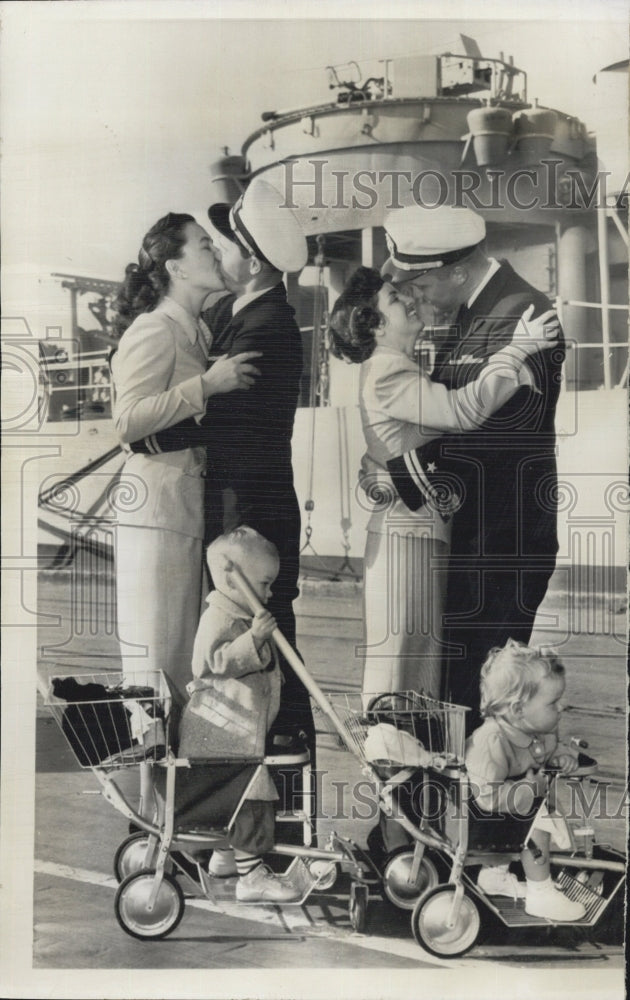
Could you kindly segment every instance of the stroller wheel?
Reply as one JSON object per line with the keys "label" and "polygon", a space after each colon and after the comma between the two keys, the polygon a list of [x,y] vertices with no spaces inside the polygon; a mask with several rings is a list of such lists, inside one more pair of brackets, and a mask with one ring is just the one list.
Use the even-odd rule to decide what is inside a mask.
{"label": "stroller wheel", "polygon": [[368,895],[368,887],[360,883],[352,883],[350,888],[349,907],[349,917],[351,926],[353,930],[360,933],[365,930],[367,917]]}
{"label": "stroller wheel", "polygon": [[411,883],[410,878],[412,870],[414,854],[413,848],[407,848],[403,847],[390,855],[386,862],[383,872],[383,890],[386,896],[396,907],[406,910],[413,910],[418,900],[424,893],[438,885],[439,881],[439,875],[435,864],[425,853],[420,864],[416,880]]}
{"label": "stroller wheel", "polygon": [[472,948],[478,937],[481,922],[478,909],[471,897],[465,893],[461,899],[459,908],[453,914],[453,905],[456,890],[454,885],[437,886],[418,900],[411,919],[413,933],[418,944],[431,954],[443,958],[459,957]]}
{"label": "stroller wheel", "polygon": [[149,910],[149,902],[154,887],[156,872],[150,868],[129,875],[119,886],[115,900],[115,914],[120,925],[130,936],[140,939],[156,939],[165,937],[177,927],[183,915],[185,905],[182,890],[173,876],[164,873],[157,895],[154,906]]}
{"label": "stroller wheel", "polygon": [[333,887],[338,877],[338,868],[336,863],[322,859],[315,859],[307,861],[308,869],[311,875],[316,881],[313,888],[318,891],[324,891]]}
{"label": "stroller wheel", "polygon": [[143,831],[134,832],[120,844],[115,855],[113,865],[116,879],[120,883],[131,874],[151,866],[155,858],[148,858],[149,842],[149,835]]}

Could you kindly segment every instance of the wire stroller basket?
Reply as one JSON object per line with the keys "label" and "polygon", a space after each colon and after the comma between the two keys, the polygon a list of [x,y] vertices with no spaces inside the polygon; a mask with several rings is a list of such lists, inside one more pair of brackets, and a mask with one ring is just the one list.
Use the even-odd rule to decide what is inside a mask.
{"label": "wire stroller basket", "polygon": [[135,685],[123,684],[120,673],[108,672],[55,675],[50,678],[50,685],[45,694],[44,703],[53,715],[80,767],[114,769],[162,759],[166,754],[168,743],[168,719],[170,708],[170,693],[163,674],[152,671],[135,675]]}
{"label": "wire stroller basket", "polygon": [[465,707],[436,700],[422,693],[409,690],[377,695],[369,701],[367,708],[363,707],[363,696],[356,692],[331,697],[331,705],[342,725],[338,732],[345,747],[363,763],[374,768],[379,776],[386,777],[389,771],[409,767],[435,767],[439,769],[463,764],[465,737]]}

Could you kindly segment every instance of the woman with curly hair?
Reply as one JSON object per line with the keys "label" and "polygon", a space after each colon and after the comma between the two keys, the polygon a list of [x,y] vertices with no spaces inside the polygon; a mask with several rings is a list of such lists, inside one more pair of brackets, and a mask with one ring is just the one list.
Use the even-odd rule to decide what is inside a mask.
{"label": "woman with curly hair", "polygon": [[445,433],[475,430],[509,399],[520,385],[534,385],[525,361],[540,348],[540,339],[550,343],[543,326],[550,330],[551,311],[528,323],[531,309],[523,315],[512,344],[496,353],[477,380],[458,390],[449,390],[420,371],[413,352],[422,326],[412,298],[404,295],[372,268],[360,267],[351,277],[334,307],[330,322],[332,349],[337,356],[360,365],[359,402],[366,447],[360,478],[371,508],[364,562],[364,605],[365,633],[363,691],[367,702],[373,694],[411,689],[439,698],[442,619],[450,535],[449,522],[456,496],[429,499],[414,513],[397,496],[387,469],[387,462]]}
{"label": "woman with curly hair", "polygon": [[190,215],[170,213],[159,220],[145,235],[136,264],[128,265],[117,303],[117,329],[122,335],[112,366],[116,395],[113,413],[115,427],[127,454],[117,502],[118,529],[116,550],[118,623],[125,680],[133,682],[133,675],[161,669],[167,675],[176,700],[186,701],[185,685],[192,679],[191,657],[202,604],[205,448],[198,446],[162,453],[157,445],[154,454],[133,454],[124,446],[191,417],[202,418],[209,396],[250,387],[259,371],[250,363],[257,351],[222,357],[207,368],[212,335],[199,316],[208,293],[225,289],[209,234]]}

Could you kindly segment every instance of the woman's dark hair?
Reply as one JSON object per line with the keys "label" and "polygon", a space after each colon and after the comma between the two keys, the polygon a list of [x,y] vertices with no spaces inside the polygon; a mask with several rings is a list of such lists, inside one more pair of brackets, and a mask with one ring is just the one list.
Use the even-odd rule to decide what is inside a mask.
{"label": "woman's dark hair", "polygon": [[376,307],[376,300],[379,292],[385,283],[376,269],[360,266],[351,276],[334,306],[329,325],[332,351],[336,357],[343,358],[355,363],[360,363],[369,358],[373,352],[376,344],[375,330],[382,318]]}
{"label": "woman's dark hair", "polygon": [[165,266],[166,261],[179,258],[186,241],[185,228],[190,223],[194,223],[195,219],[189,214],[168,213],[154,224],[144,237],[138,257],[138,264],[130,263],[125,270],[125,277],[115,302],[116,316],[114,320],[114,328],[120,337],[135,318],[142,313],[152,311],[168,289],[170,278]]}

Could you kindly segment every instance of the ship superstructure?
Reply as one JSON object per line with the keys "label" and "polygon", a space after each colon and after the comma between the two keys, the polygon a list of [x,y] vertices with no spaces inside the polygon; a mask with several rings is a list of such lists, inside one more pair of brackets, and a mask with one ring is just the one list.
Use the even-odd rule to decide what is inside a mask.
{"label": "ship superstructure", "polygon": [[[299,493],[305,507],[305,553],[340,554],[346,569],[351,551],[361,553],[366,514],[355,494],[355,481],[363,444],[357,411],[356,373],[328,354],[326,317],[350,272],[360,263],[379,266],[387,256],[382,220],[390,209],[411,203],[465,205],[485,216],[490,255],[508,258],[517,271],[556,302],[569,343],[559,415],[561,472],[564,452],[571,475],[575,458],[571,445],[579,432],[583,448],[599,449],[592,423],[624,418],[628,365],[627,154],[613,128],[595,137],[578,118],[529,98],[526,75],[509,57],[485,58],[474,41],[461,35],[459,52],[382,59],[375,72],[366,73],[355,63],[325,69],[333,99],[299,108],[263,111],[259,128],[245,139],[239,155],[226,154],[212,166],[207,202],[235,201],[253,177],[261,176],[275,185],[298,216],[309,240],[309,263],[300,276],[286,280],[290,298],[297,311],[305,348],[303,383],[294,440],[294,463]],[[73,361],[84,368],[94,345],[77,321],[77,297],[89,296],[103,361],[112,344],[107,312],[116,286],[92,287],[79,277],[60,275],[72,297],[73,331],[84,356]],[[48,419],[100,419],[109,417],[109,385],[95,386],[92,373],[77,380],[75,412],[66,391],[63,406],[54,405],[55,392],[48,392]],[[622,100],[629,65],[614,64],[596,76],[606,106]],[[450,317],[427,310],[420,359],[427,368]],[[623,539],[601,542],[608,553],[595,551],[587,558],[596,564],[623,563]],[[61,372],[59,360],[47,363],[48,381]],[[586,466],[597,472],[597,456],[582,455]],[[317,483],[338,484],[318,497]],[[580,422],[574,419],[579,394]]]}

